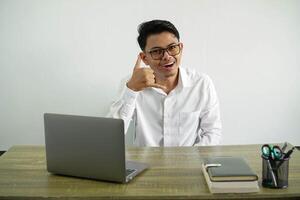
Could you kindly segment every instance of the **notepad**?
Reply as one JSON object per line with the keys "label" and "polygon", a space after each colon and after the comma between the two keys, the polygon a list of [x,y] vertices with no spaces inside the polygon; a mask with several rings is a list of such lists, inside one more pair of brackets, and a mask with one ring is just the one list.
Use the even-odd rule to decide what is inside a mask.
{"label": "notepad", "polygon": [[221,166],[219,167],[211,167],[207,168],[207,171],[212,181],[251,181],[258,180],[258,176],[257,175],[250,167],[244,158],[240,157],[213,157],[205,159],[205,164],[221,164]]}
{"label": "notepad", "polygon": [[211,193],[250,193],[259,191],[258,180],[257,176],[250,167],[247,163],[245,159],[240,157],[213,157],[206,159],[202,165],[202,171],[209,189]]}

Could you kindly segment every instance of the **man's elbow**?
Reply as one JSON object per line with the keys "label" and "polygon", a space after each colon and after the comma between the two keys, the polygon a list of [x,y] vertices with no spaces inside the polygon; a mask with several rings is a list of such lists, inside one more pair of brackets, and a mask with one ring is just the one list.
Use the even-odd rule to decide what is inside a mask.
{"label": "man's elbow", "polygon": [[199,139],[200,139],[199,143],[198,143],[193,146],[212,146],[221,144],[222,137],[222,133],[220,128],[212,130],[203,132],[202,133]]}

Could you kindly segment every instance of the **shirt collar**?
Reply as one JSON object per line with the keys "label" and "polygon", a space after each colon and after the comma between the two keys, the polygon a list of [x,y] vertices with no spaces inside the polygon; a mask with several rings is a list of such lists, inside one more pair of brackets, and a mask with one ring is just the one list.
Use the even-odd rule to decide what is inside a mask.
{"label": "shirt collar", "polygon": [[179,70],[179,76],[178,85],[177,85],[179,88],[190,87],[192,86],[192,81],[188,76],[187,72],[185,68],[180,67]]}

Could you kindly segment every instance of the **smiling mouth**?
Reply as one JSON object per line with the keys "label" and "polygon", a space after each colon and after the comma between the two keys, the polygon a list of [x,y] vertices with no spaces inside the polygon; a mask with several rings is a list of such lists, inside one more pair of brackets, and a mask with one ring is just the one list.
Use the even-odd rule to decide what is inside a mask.
{"label": "smiling mouth", "polygon": [[170,63],[163,65],[163,67],[167,68],[174,67],[172,66],[176,63],[175,62],[171,62],[173,63]]}

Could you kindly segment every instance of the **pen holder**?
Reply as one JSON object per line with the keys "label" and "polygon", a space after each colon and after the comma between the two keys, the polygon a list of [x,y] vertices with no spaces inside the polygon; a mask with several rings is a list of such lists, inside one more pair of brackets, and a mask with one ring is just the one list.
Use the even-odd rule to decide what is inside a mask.
{"label": "pen holder", "polygon": [[288,158],[281,160],[272,160],[262,156],[262,185],[263,187],[276,188],[287,188],[288,186],[288,181],[289,163],[289,158]]}

